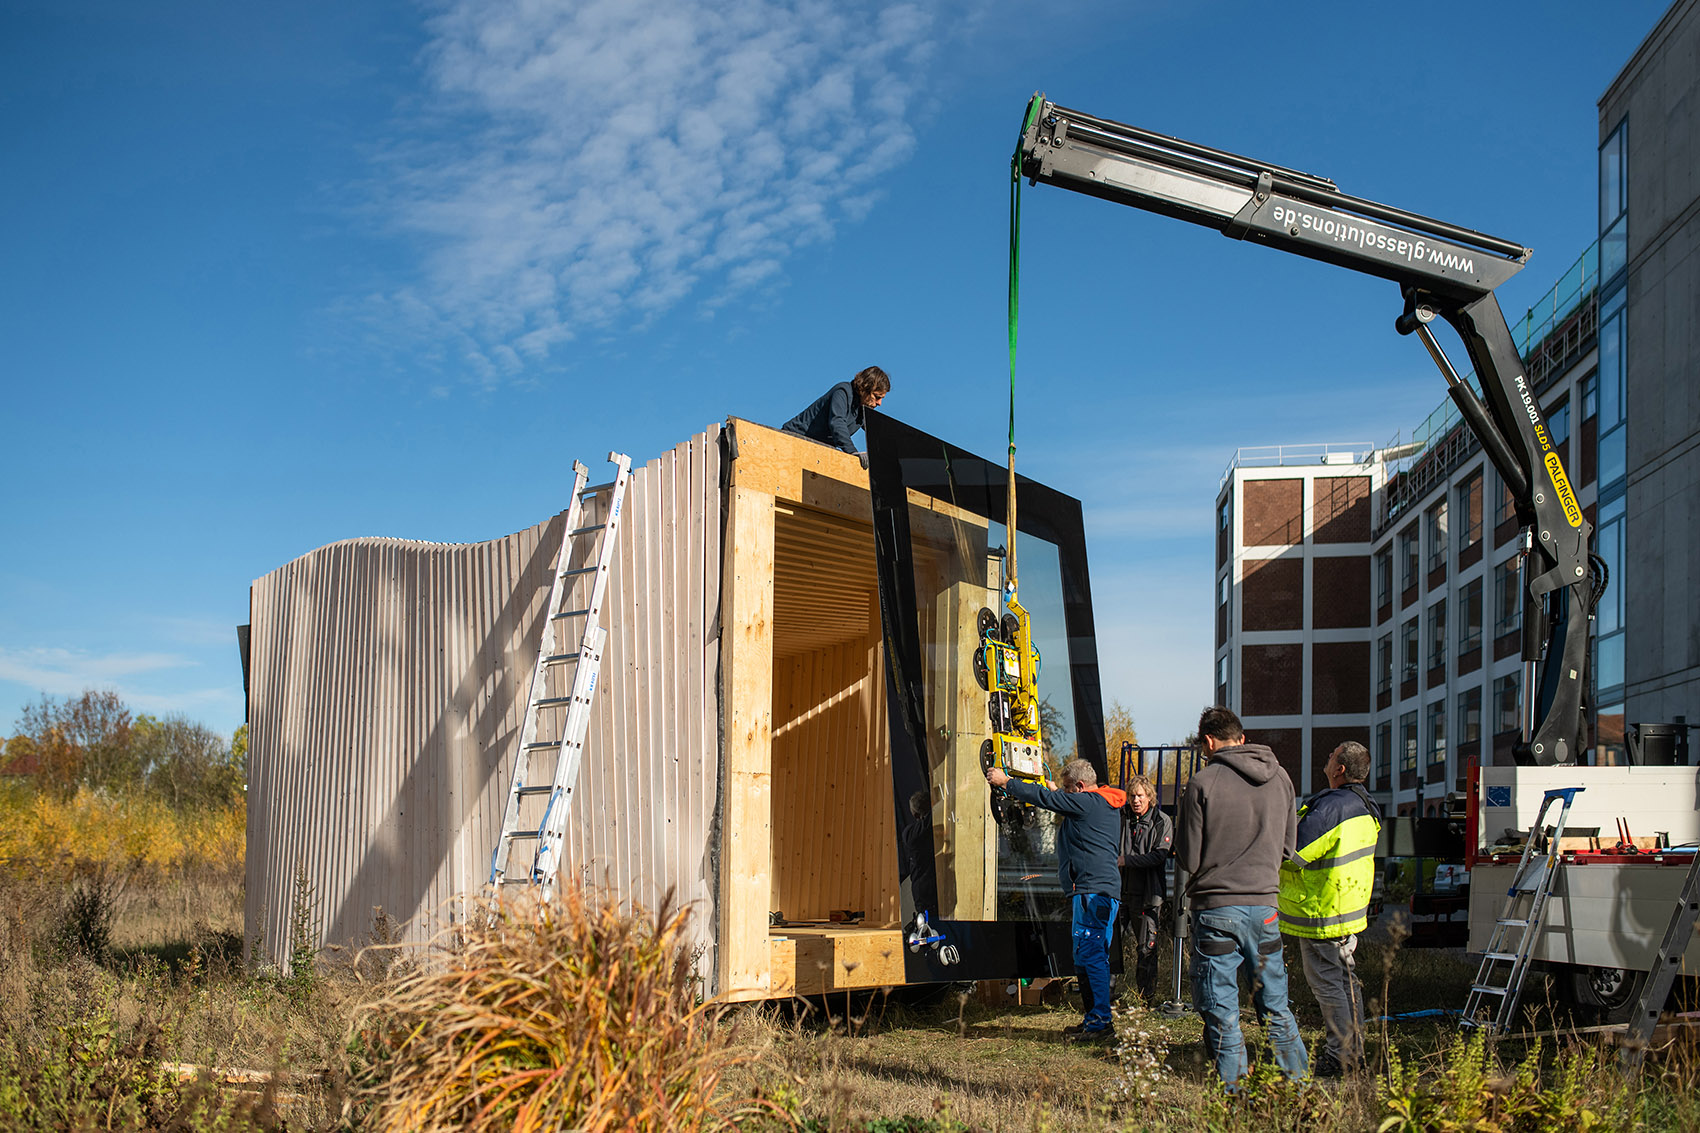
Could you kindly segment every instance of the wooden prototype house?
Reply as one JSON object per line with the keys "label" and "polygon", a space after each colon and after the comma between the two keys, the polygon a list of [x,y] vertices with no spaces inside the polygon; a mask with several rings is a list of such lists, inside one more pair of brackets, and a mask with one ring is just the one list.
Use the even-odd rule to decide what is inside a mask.
{"label": "wooden prototype house", "polygon": [[[965,688],[965,627],[995,594],[989,521],[922,495],[913,513],[920,596],[893,593],[890,538],[876,541],[869,475],[852,455],[736,418],[633,470],[602,619],[609,633],[580,776],[572,798],[562,873],[653,909],[667,899],[690,904],[704,988],[729,1001],[963,977],[905,949],[904,928],[919,906],[948,901],[933,917],[960,921],[969,937],[1014,899],[977,766],[985,694]],[[309,924],[312,944],[350,948],[372,938],[378,910],[416,943],[448,926],[487,881],[564,517],[483,544],[447,545],[388,539],[349,539],[308,553],[253,583],[247,665],[250,733],[247,922],[256,962],[285,963],[292,924]],[[902,721],[889,713],[890,688],[907,688],[889,661],[893,600],[919,605],[894,623],[952,627],[951,670],[920,695],[901,694]],[[981,950],[997,976],[1055,971],[1055,924],[1018,931],[1033,947]],[[938,720],[954,739],[936,751],[913,752],[916,715]],[[606,495],[587,500],[585,522],[597,523]]]}

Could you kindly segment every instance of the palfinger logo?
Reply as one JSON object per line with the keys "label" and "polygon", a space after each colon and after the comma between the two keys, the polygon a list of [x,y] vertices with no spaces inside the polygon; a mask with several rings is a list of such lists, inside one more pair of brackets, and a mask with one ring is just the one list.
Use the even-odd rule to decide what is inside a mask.
{"label": "palfinger logo", "polygon": [[1572,488],[1563,469],[1560,458],[1556,453],[1548,452],[1545,457],[1545,462],[1550,478],[1569,524],[1574,528],[1580,528],[1583,517]]}

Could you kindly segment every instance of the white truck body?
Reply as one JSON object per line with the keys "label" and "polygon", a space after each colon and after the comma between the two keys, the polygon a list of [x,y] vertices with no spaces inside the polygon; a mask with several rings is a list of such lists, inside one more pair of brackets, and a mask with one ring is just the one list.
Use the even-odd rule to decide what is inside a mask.
{"label": "white truck body", "polygon": [[[1501,839],[1505,830],[1528,830],[1548,789],[1582,786],[1565,820],[1567,833],[1596,826],[1603,846],[1617,842],[1617,819],[1627,819],[1633,835],[1667,834],[1667,846],[1678,847],[1700,840],[1700,767],[1484,767],[1479,773],[1478,852]],[[1559,867],[1533,957],[1547,962],[1646,971],[1666,930],[1693,856],[1686,852],[1648,853],[1643,860],[1620,863],[1590,862],[1585,855]],[[1484,951],[1496,918],[1502,914],[1516,862],[1503,856],[1501,865],[1480,857],[1470,873],[1469,951]],[[1686,950],[1685,971],[1700,970],[1699,933]]]}

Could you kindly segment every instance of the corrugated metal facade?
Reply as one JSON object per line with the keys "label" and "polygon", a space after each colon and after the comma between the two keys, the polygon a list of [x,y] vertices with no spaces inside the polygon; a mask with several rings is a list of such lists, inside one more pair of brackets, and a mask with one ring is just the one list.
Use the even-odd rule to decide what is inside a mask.
{"label": "corrugated metal facade", "polygon": [[[250,751],[246,918],[260,959],[284,963],[298,869],[308,883],[315,944],[355,946],[369,939],[377,907],[405,926],[405,939],[422,942],[447,921],[455,897],[478,891],[487,877],[565,515],[524,531],[481,544],[449,545],[386,539],[349,540],[315,550],[256,581],[251,590]],[[719,771],[718,711],[722,512],[720,430],[714,426],[633,473],[604,616],[609,637],[579,784],[573,798],[564,871],[654,907],[668,890],[695,907],[703,978],[713,985]],[[586,523],[596,523],[606,495],[587,503]]]}

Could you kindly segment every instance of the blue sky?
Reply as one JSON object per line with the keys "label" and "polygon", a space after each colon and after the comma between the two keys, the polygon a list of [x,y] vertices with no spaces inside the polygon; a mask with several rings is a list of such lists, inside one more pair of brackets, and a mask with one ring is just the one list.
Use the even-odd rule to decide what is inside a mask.
{"label": "blue sky", "polygon": [[[827,386],[874,362],[892,374],[891,414],[995,459],[1005,437],[1007,164],[1026,98],[1040,88],[1063,104],[1330,177],[1346,191],[1521,241],[1537,255],[1500,293],[1513,318],[1543,294],[1595,233],[1596,99],[1662,12],[1664,3],[1480,5],[1442,21],[1381,4],[1271,8],[1237,3],[666,3],[655,0],[242,5],[12,2],[0,7],[1,251],[0,734],[36,696],[114,687],[139,711],[183,713],[229,732],[243,717],[236,635],[252,580],[322,543],[368,534],[463,542],[508,534],[564,507],[570,461],[619,449],[643,460],[728,414],[779,424]],[[1400,301],[1391,284],[1226,240],[1209,231],[1042,186],[1025,191],[1019,467],[1085,502],[1106,694],[1128,705],[1148,742],[1181,737],[1210,693],[1212,508],[1219,475],[1239,445],[1388,439],[1439,404],[1443,385],[1419,346],[1390,329]]]}

